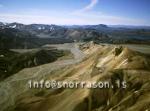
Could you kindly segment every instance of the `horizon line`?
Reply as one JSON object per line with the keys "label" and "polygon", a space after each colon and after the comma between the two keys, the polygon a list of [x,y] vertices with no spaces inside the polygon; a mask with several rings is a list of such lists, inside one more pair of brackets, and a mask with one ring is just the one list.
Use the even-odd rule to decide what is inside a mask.
{"label": "horizon line", "polygon": [[128,26],[139,27],[137,26],[142,27],[150,27],[150,25],[139,25],[125,24],[105,24],[101,23],[97,24],[56,24],[50,23],[52,24],[48,23],[47,24],[45,23],[24,23],[13,21],[15,22],[4,22],[0,21],[2,23],[9,23],[7,24],[16,23],[26,25],[38,24],[43,25],[52,25],[65,26],[83,26],[90,25],[91,26],[96,25],[100,25],[113,26]]}

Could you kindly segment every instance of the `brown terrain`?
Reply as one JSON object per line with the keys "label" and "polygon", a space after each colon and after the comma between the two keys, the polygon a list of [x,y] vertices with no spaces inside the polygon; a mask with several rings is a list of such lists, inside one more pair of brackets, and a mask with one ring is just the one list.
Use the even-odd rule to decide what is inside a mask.
{"label": "brown terrain", "polygon": [[[142,53],[126,47],[127,46],[103,45],[99,45],[91,43],[86,43],[71,45],[69,44],[61,46],[55,46],[59,48],[57,49],[69,48],[74,55],[74,59],[60,60],[50,63],[30,68],[26,68],[22,70],[16,74],[8,78],[0,83],[0,110],[5,111],[150,111],[150,55]],[[65,88],[57,89],[30,89],[28,86],[28,80],[40,80],[42,79],[50,80],[77,81],[86,81],[90,82],[95,81],[109,81],[113,87],[107,88],[99,88],[95,89],[87,88],[77,88],[69,89]],[[122,87],[124,86],[118,88],[115,81],[126,82],[126,88]]]}

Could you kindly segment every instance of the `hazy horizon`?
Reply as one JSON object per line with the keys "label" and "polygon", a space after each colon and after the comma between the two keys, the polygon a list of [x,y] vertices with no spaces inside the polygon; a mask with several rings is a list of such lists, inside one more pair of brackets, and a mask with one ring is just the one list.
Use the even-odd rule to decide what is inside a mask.
{"label": "hazy horizon", "polygon": [[139,27],[137,26],[142,27],[150,27],[150,25],[131,25],[117,24],[112,24],[114,25],[106,24],[100,24],[102,23],[96,24],[82,24],[84,25],[80,24],[58,24],[44,23],[23,23],[15,21],[11,22],[7,22],[1,21],[0,22],[5,23],[12,24],[10,23],[15,23],[27,25],[35,24],[48,25],[52,25],[65,26],[81,26],[92,25],[90,26],[95,25],[104,25],[112,27],[110,26],[114,27],[112,26],[116,27],[114,26],[119,27],[125,26],[126,28],[126,26],[129,27],[127,26],[131,27],[129,26],[134,27]]}
{"label": "hazy horizon", "polygon": [[81,0],[75,0],[77,1],[69,0],[20,0],[3,0],[5,1],[0,1],[0,21],[2,22],[6,22],[10,23],[15,22],[26,24],[46,24],[67,25],[95,25],[99,24],[114,25],[122,25],[143,26],[150,26],[150,21],[149,23],[150,15],[149,16],[150,8],[149,6],[150,2],[149,0],[124,0],[126,1],[120,0]]}

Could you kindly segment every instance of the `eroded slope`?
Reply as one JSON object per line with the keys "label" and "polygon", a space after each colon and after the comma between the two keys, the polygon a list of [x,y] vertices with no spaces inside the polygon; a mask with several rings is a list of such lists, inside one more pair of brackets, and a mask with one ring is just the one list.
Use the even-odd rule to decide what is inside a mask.
{"label": "eroded slope", "polygon": [[[82,45],[81,47],[82,51],[87,55],[81,62],[67,65],[63,67],[58,68],[50,72],[48,68],[47,67],[47,72],[49,71],[49,74],[42,76],[43,79],[63,80],[68,81],[70,80],[75,81],[90,81],[88,82],[97,81],[109,81],[114,87],[110,88],[94,89],[87,88],[83,89],[82,88],[68,89],[29,89],[24,92],[20,93],[12,106],[11,106],[5,110],[10,111],[40,111],[149,111],[150,109],[150,61],[149,56],[138,52],[136,52],[124,47],[110,46],[107,45],[105,46],[91,44],[88,46]],[[121,81],[121,82],[125,81],[127,86],[126,88],[119,88],[115,85],[117,80]],[[33,78],[39,80],[42,78]],[[17,83],[15,87],[19,88]]]}

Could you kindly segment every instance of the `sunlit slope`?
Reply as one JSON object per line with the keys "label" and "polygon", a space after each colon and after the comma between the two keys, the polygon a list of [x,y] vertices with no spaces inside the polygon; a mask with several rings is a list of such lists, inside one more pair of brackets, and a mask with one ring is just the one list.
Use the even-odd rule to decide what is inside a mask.
{"label": "sunlit slope", "polygon": [[[146,111],[150,110],[150,61],[149,56],[138,52],[133,51],[125,47],[112,46],[104,45],[103,46],[90,43],[91,44],[85,44],[80,46],[80,48],[86,55],[84,59],[80,62],[65,66],[51,72],[47,75],[42,77],[46,79],[63,80],[67,81],[71,80],[78,81],[90,81],[88,82],[97,81],[109,81],[114,87],[99,89],[92,89],[88,88],[82,89],[83,88],[69,89],[36,89],[31,89],[26,91],[18,96],[14,106],[8,108],[7,111],[66,111]],[[118,88],[114,82],[118,80],[122,82],[124,81],[128,83],[126,88]]]}

